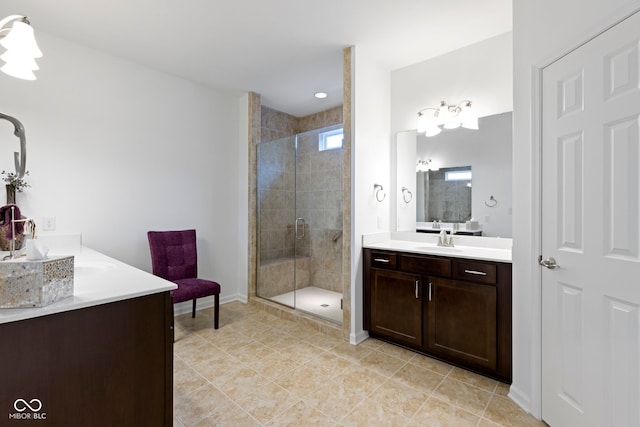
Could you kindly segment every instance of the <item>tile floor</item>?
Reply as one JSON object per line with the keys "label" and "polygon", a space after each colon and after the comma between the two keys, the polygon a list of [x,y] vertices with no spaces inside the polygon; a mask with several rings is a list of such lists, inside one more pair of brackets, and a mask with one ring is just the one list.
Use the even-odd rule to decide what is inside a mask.
{"label": "tile floor", "polygon": [[212,309],[199,311],[194,320],[187,314],[176,317],[176,329],[174,351],[174,426],[368,426],[546,426],[525,413],[505,396],[509,389],[506,385],[395,346],[371,338],[356,347],[315,331],[309,327],[276,317],[253,305],[236,302],[220,306],[220,329],[213,329]]}

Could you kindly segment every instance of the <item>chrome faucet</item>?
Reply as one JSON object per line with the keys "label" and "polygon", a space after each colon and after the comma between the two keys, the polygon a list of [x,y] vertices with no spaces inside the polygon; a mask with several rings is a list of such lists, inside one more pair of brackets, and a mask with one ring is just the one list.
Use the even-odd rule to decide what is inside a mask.
{"label": "chrome faucet", "polygon": [[437,245],[437,246],[446,247],[454,247],[454,233],[452,230],[448,236],[446,232],[447,231],[443,230],[442,230],[438,238]]}

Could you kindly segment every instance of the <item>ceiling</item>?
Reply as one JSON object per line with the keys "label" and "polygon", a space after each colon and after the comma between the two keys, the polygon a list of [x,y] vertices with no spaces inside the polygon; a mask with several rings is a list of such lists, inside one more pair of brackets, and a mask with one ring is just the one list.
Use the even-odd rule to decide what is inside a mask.
{"label": "ceiling", "polygon": [[[220,90],[241,92],[252,91],[260,94],[264,105],[297,116],[304,116],[342,104],[342,52],[345,47],[356,46],[389,70],[401,68],[512,30],[512,0],[458,0],[454,3],[431,0],[249,0],[117,0],[102,1],[69,0],[1,0],[0,18],[12,14],[28,15],[36,34],[42,32],[118,56]],[[330,94],[324,101],[312,97],[318,90]]]}

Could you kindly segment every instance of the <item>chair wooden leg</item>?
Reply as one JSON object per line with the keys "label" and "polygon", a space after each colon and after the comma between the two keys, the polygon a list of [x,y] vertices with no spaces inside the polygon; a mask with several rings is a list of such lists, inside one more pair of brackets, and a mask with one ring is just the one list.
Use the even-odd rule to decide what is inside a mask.
{"label": "chair wooden leg", "polygon": [[219,294],[215,294],[214,305],[214,329],[218,329],[219,327]]}
{"label": "chair wooden leg", "polygon": [[195,318],[196,312],[196,300],[194,297],[193,301],[192,310],[192,318]]}

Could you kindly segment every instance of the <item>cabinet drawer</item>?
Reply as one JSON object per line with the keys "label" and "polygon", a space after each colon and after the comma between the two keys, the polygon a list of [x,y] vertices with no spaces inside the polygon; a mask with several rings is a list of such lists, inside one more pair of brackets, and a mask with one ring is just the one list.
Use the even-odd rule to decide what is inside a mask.
{"label": "cabinet drawer", "polygon": [[478,261],[454,260],[454,278],[466,281],[487,284],[497,284],[497,267],[495,263],[482,262]]}
{"label": "cabinet drawer", "polygon": [[385,252],[377,251],[371,251],[371,267],[391,269],[395,270],[397,265],[397,257],[396,253]]}
{"label": "cabinet drawer", "polygon": [[451,277],[451,261],[448,259],[435,257],[416,255],[403,254],[400,254],[399,268],[404,271],[408,271],[412,272],[438,276],[443,277]]}

